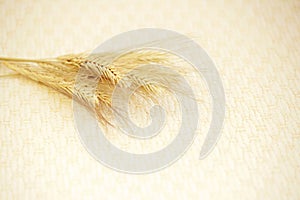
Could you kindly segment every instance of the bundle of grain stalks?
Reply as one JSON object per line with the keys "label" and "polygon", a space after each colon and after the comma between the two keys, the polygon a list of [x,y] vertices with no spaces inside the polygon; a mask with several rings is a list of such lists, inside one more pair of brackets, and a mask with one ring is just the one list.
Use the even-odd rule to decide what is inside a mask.
{"label": "bundle of grain stalks", "polygon": [[[0,58],[1,63],[7,67],[26,77],[50,87],[72,98],[90,110],[96,113],[97,118],[102,125],[113,125],[111,115],[112,111],[121,115],[122,111],[113,110],[112,103],[112,96],[116,87],[125,88],[134,85],[137,89],[131,96],[137,103],[139,99],[155,102],[159,102],[160,96],[164,95],[164,91],[169,88],[181,90],[179,86],[181,80],[180,75],[167,70],[153,70],[153,68],[141,67],[147,65],[159,65],[176,71],[181,73],[185,73],[184,68],[178,68],[179,58],[169,53],[153,50],[141,49],[128,52],[116,57],[115,53],[96,54],[94,53],[90,54],[86,53],[61,56],[56,58],[31,60],[29,59],[7,58]],[[92,85],[96,85],[91,96],[90,92]],[[176,91],[180,93],[185,91]]]}

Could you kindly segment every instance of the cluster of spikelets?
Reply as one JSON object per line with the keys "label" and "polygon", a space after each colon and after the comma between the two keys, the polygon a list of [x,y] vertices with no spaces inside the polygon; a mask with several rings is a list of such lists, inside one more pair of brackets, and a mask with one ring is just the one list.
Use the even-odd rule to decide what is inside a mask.
{"label": "cluster of spikelets", "polygon": [[[156,64],[168,67],[173,68],[176,62],[173,56],[165,52],[150,50],[136,50],[121,55],[117,57],[114,53],[100,54],[84,54],[68,55],[50,59],[31,60],[27,59],[4,58],[0,58],[2,64],[22,75],[52,88],[74,99],[81,104],[85,106],[90,110],[96,113],[99,121],[103,124],[112,124],[109,116],[112,112],[112,95],[117,85],[120,87],[129,87],[125,84],[130,82],[130,85],[134,85],[139,89],[131,96],[138,98],[148,99],[152,101],[157,101],[162,92],[161,88],[168,89],[168,87],[172,88],[179,83],[180,79],[173,73],[169,73],[168,70],[154,70],[150,68],[139,68],[139,66],[152,64]],[[92,94],[90,93],[91,87],[96,86]]]}

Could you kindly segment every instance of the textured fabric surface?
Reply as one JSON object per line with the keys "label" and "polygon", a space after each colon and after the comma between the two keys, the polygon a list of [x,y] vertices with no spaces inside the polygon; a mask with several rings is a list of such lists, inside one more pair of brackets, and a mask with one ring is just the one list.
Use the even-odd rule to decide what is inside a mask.
{"label": "textured fabric surface", "polygon": [[[207,2],[170,0],[138,1],[119,1],[104,0],[100,1],[0,1],[0,56],[35,58],[51,57],[69,53],[77,53],[91,49],[112,36],[132,29],[148,27],[166,28],[194,36],[196,40],[208,53],[215,62],[222,78],[226,95],[226,117],[221,139],[212,153],[204,160],[197,159],[206,133],[201,127],[199,134],[191,147],[181,159],[171,166],[154,174],[142,175],[132,175],[119,173],[105,167],[92,158],[83,147],[74,127],[71,100],[53,90],[21,77],[0,77],[0,199],[80,199],[84,198],[113,199],[300,199],[300,193],[300,53],[300,1],[229,1],[225,2],[211,1]],[[0,65],[1,75],[14,73]],[[203,126],[207,126],[210,121],[204,119]]]}

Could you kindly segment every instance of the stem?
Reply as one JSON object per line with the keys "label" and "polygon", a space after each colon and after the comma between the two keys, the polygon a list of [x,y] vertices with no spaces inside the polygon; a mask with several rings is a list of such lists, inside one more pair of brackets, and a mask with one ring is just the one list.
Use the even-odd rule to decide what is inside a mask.
{"label": "stem", "polygon": [[27,62],[42,63],[48,63],[56,61],[54,60],[39,60],[29,59],[17,58],[1,57],[0,58],[0,63],[1,61],[16,62]]}
{"label": "stem", "polygon": [[16,58],[1,57],[0,56],[0,61],[4,61],[19,62],[37,62],[37,60],[28,59]]}

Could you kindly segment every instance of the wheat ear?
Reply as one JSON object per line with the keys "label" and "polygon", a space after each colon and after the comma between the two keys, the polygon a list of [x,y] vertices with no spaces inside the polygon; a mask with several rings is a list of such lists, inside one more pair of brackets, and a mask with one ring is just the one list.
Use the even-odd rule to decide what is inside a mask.
{"label": "wheat ear", "polygon": [[[108,58],[114,56],[110,53],[104,54],[88,54],[84,53],[67,55],[49,59],[30,59],[8,58],[0,57],[0,61],[7,67],[26,77],[50,87],[66,95],[71,98],[75,97],[76,102],[77,101],[91,110],[95,110],[99,121],[104,124],[111,124],[110,120],[108,116],[111,111],[112,105],[112,94],[116,86],[126,74],[140,65],[147,64],[158,64],[170,66],[174,63],[166,53],[162,52],[157,52],[156,51],[136,51],[130,52],[116,59],[112,63],[107,62]],[[154,83],[161,81],[167,84],[178,84],[178,80],[176,76],[171,75],[166,72],[158,72],[144,69],[142,70],[137,70],[128,77],[131,84],[135,84],[141,86],[137,95],[154,100],[156,98],[151,94],[159,94],[160,88]],[[83,87],[96,80],[97,86],[95,95],[88,95]],[[84,73],[81,73],[85,81],[81,88],[74,87],[77,75],[80,69],[84,69]]]}

